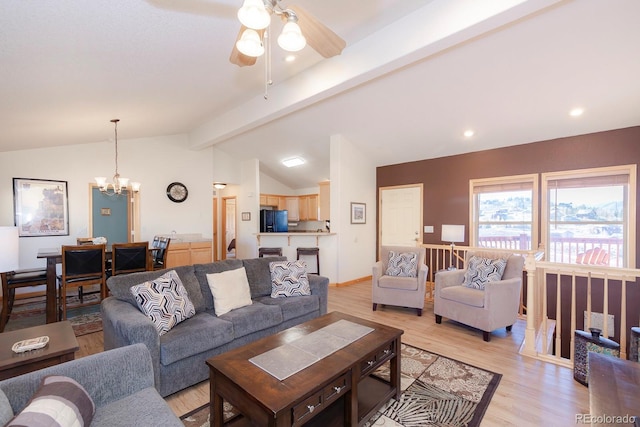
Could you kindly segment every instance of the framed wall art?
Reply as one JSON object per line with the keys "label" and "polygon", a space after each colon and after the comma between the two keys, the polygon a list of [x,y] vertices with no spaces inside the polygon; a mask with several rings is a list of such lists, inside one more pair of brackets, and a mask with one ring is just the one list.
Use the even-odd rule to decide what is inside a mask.
{"label": "framed wall art", "polygon": [[15,224],[18,228],[20,237],[51,236],[69,235],[68,200],[67,181],[61,181],[19,178],[13,178],[14,210]]}
{"label": "framed wall art", "polygon": [[366,203],[351,202],[351,224],[366,224]]}

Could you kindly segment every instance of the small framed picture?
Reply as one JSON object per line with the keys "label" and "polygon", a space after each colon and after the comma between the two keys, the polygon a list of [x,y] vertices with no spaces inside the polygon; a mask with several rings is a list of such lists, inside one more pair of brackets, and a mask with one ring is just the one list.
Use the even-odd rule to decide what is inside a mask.
{"label": "small framed picture", "polygon": [[243,212],[242,211],[241,216],[242,221],[250,221],[251,219],[251,213],[249,212]]}
{"label": "small framed picture", "polygon": [[351,202],[351,224],[366,224],[366,203]]}

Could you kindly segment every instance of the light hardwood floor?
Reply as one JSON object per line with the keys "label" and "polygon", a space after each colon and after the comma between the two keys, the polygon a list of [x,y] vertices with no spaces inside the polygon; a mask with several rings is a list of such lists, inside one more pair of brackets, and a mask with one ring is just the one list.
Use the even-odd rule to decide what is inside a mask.
{"label": "light hardwood floor", "polygon": [[[435,324],[432,304],[427,303],[422,317],[418,317],[414,310],[384,306],[373,313],[371,305],[370,280],[345,287],[330,287],[328,311],[340,311],[366,319],[390,325],[405,330],[402,341],[408,344],[471,364],[504,375],[482,421],[482,426],[543,426],[547,427],[576,425],[576,414],[588,414],[588,389],[574,380],[572,370],[539,361],[520,355],[518,350],[523,339],[525,325],[524,321],[518,321],[509,334],[504,331],[494,332],[489,343],[483,341],[481,332],[444,319],[442,325]],[[168,397],[167,401],[177,415],[181,415],[204,404],[209,401],[208,380]],[[81,357],[104,350],[102,332],[79,337],[80,350],[75,357]]]}

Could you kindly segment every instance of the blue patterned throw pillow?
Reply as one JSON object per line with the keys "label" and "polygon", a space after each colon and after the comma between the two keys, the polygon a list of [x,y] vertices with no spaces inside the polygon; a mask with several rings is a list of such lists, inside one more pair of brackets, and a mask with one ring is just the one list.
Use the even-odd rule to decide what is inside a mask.
{"label": "blue patterned throw pillow", "polygon": [[397,253],[394,251],[390,251],[389,254],[388,266],[385,274],[390,276],[405,277],[417,277],[417,268],[418,260],[417,253],[413,252],[405,253]]}
{"label": "blue patterned throw pillow", "polygon": [[273,262],[269,264],[272,282],[272,290],[271,297],[274,298],[311,295],[310,287],[306,270],[306,264],[299,260],[294,262],[285,261]]}
{"label": "blue patterned throw pillow", "polygon": [[191,317],[195,314],[195,308],[189,298],[186,290],[175,270],[171,270],[154,280],[137,285],[131,287],[131,292],[135,298],[139,308],[153,323],[160,335],[164,334],[179,323]]}
{"label": "blue patterned throw pillow", "polygon": [[507,260],[503,258],[495,259],[491,259],[480,257],[474,255],[469,258],[467,265],[467,269],[464,276],[464,286],[476,289],[484,290],[486,283],[501,280],[507,263]]}

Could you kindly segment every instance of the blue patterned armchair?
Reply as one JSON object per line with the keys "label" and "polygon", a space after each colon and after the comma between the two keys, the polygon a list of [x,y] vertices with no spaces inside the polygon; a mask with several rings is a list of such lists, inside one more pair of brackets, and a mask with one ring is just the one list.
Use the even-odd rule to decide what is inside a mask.
{"label": "blue patterned armchair", "polygon": [[373,311],[377,309],[378,304],[382,304],[413,308],[417,309],[417,314],[421,317],[425,302],[426,282],[428,268],[425,264],[425,248],[396,246],[381,246],[380,260],[374,264],[372,274],[372,293]]}
{"label": "blue patterned armchair", "polygon": [[[435,277],[434,311],[436,323],[440,325],[443,316],[466,325],[482,330],[484,341],[489,341],[491,332],[497,329],[506,327],[508,332],[517,319],[519,307],[524,261],[524,257],[515,255],[509,255],[502,252],[474,252],[468,251],[464,270],[439,271]],[[497,272],[496,261],[506,258],[506,264],[501,265],[501,271]],[[465,273],[470,282],[465,284]],[[482,286],[477,286],[478,282],[482,282]],[[474,256],[474,262],[470,263]]]}

